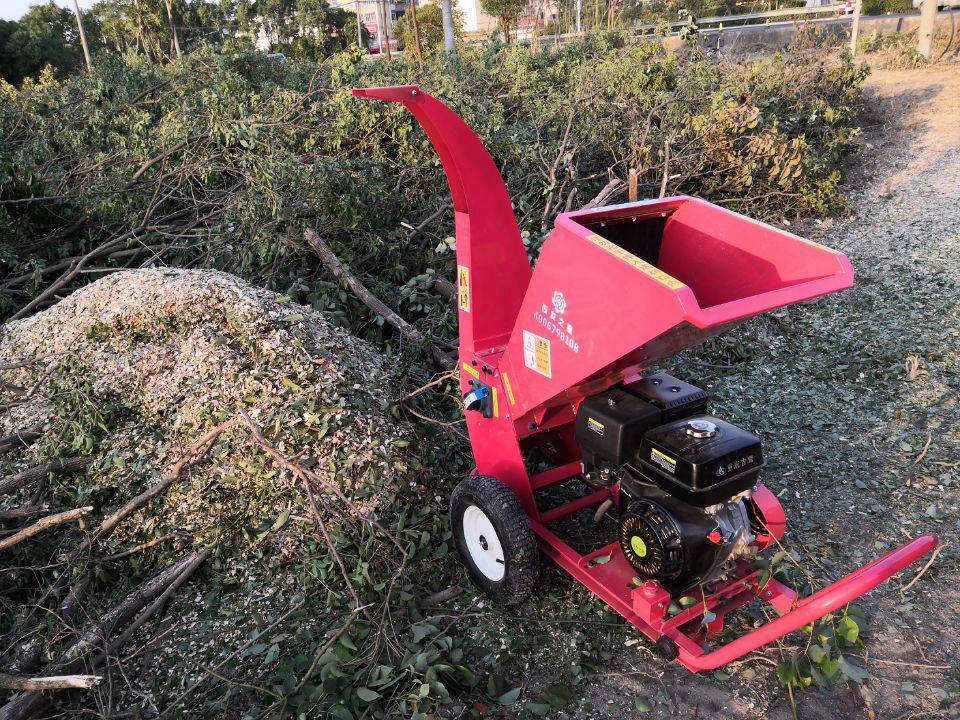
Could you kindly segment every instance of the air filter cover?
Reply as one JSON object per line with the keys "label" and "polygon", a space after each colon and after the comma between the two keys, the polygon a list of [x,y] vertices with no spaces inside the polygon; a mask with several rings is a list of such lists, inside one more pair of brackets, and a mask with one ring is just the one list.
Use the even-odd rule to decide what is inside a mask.
{"label": "air filter cover", "polygon": [[702,414],[707,411],[708,395],[706,391],[672,376],[663,371],[624,386],[629,392],[661,409],[662,421],[666,423],[694,415]]}

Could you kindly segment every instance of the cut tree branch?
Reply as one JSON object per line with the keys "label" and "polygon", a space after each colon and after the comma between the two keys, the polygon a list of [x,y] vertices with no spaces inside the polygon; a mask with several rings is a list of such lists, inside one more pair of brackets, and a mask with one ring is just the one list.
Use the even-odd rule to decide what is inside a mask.
{"label": "cut tree branch", "polygon": [[[153,603],[165,595],[169,598],[168,588],[182,584],[185,572],[189,576],[210,552],[205,551],[183,558],[136,588],[120,603],[108,612],[59,658],[47,667],[52,672],[67,674],[73,673],[85,666],[96,667],[96,663],[89,662],[91,653],[98,650],[114,654],[120,647],[119,639],[127,640],[129,636],[126,632],[114,638],[113,632],[132,621],[139,627],[140,623],[136,617],[146,606],[151,606],[146,613],[151,613]],[[16,695],[0,709],[0,720],[27,720],[35,715],[48,701],[41,691],[31,690]],[[102,654],[93,660],[99,661],[104,658]]]}
{"label": "cut tree branch", "polygon": [[60,476],[72,474],[81,471],[94,459],[89,456],[74,456],[66,459],[62,459],[34,467],[16,474],[0,478],[0,495],[8,494],[27,486],[46,479],[49,475]]}
{"label": "cut tree branch", "polygon": [[62,689],[90,689],[102,681],[102,677],[94,675],[73,675],[38,677],[29,678],[0,674],[0,689],[19,691],[34,691],[38,692]]}
{"label": "cut tree branch", "polygon": [[324,265],[335,277],[345,282],[357,298],[373,311],[383,317],[385,321],[411,343],[418,346],[425,344],[429,346],[431,357],[441,367],[448,369],[454,365],[454,360],[380,300],[351,273],[347,270],[330,248],[313,229],[307,228],[305,232],[305,240]]}
{"label": "cut tree branch", "polygon": [[16,431],[8,435],[0,437],[0,456],[17,448],[27,448],[34,441],[40,438],[44,433],[44,425],[41,423],[34,426],[24,429]]}
{"label": "cut tree branch", "polygon": [[80,518],[93,510],[93,506],[86,506],[47,516],[6,538],[0,540],[0,551],[5,550],[48,529]]}

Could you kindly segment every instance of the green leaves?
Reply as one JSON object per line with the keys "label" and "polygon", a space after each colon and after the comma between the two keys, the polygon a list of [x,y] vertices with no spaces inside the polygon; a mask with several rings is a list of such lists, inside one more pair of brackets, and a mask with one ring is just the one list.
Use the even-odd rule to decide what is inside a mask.
{"label": "green leaves", "polygon": [[840,681],[847,680],[861,685],[870,678],[869,672],[842,654],[842,649],[862,646],[861,628],[866,626],[861,608],[850,604],[840,616],[831,614],[822,618],[809,628],[812,641],[803,653],[777,666],[777,678],[782,686],[797,689],[813,686],[827,688]]}

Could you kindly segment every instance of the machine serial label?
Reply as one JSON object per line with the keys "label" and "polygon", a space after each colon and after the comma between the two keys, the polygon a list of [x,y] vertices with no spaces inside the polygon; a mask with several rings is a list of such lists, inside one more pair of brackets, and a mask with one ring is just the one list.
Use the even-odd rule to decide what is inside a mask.
{"label": "machine serial label", "polygon": [[676,460],[663,453],[655,448],[651,448],[651,453],[650,457],[651,461],[666,470],[672,474],[675,473],[676,465]]}
{"label": "machine serial label", "polygon": [[624,249],[596,234],[589,234],[587,239],[606,251],[624,261],[641,272],[673,290],[684,287],[684,283],[652,265],[635,256]]}
{"label": "machine serial label", "polygon": [[469,267],[458,264],[457,273],[457,287],[458,303],[459,309],[465,312],[470,312],[470,297],[469,274]]}
{"label": "machine serial label", "polygon": [[604,424],[592,418],[588,418],[587,424],[589,429],[593,431],[599,435],[603,435],[605,427]]}
{"label": "machine serial label", "polygon": [[552,378],[551,361],[550,341],[534,333],[524,330],[523,332],[524,348],[524,363],[526,367],[548,378]]}

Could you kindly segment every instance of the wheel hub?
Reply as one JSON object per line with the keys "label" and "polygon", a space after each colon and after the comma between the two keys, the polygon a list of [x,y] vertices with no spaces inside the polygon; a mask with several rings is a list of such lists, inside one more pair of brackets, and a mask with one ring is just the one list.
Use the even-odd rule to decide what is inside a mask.
{"label": "wheel hub", "polygon": [[469,555],[476,567],[484,576],[493,581],[501,581],[505,575],[505,561],[503,549],[497,532],[489,518],[480,507],[470,504],[463,513],[463,533]]}

